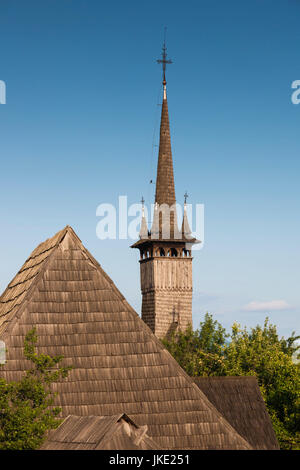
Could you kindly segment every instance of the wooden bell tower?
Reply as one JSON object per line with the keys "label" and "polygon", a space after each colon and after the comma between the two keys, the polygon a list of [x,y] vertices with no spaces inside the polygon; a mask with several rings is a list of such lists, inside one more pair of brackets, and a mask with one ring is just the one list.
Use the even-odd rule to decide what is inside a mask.
{"label": "wooden bell tower", "polygon": [[131,248],[138,248],[140,252],[140,273],[142,297],[142,318],[145,322],[159,338],[166,337],[175,329],[185,330],[192,322],[192,245],[199,242],[192,237],[188,222],[186,208],[186,193],[185,198],[184,213],[181,230],[178,229],[176,207],[175,191],[168,108],[165,71],[167,64],[172,62],[167,57],[165,43],[163,44],[162,57],[158,62],[163,64],[163,99],[161,115],[159,152],[158,159],[154,215],[151,230],[148,231],[146,218],[143,210],[140,234],[140,239]]}

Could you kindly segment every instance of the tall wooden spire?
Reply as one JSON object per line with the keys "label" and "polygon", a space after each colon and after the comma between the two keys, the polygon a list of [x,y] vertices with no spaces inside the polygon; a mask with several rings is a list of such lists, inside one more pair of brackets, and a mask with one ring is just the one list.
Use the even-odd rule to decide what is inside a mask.
{"label": "tall wooden spire", "polygon": [[167,98],[166,91],[166,84],[164,84],[164,94],[162,106],[160,130],[159,154],[158,159],[157,172],[156,187],[155,202],[159,204],[167,204],[171,206],[176,203],[174,177],[172,156],[171,145],[170,130]]}
{"label": "tall wooden spire", "polygon": [[171,143],[169,118],[166,85],[166,65],[173,62],[167,58],[167,52],[165,40],[162,49],[162,58],[156,61],[162,65],[163,73],[163,98],[161,116],[159,151],[157,169],[156,187],[155,200],[156,206],[151,234],[153,238],[168,239],[173,239],[178,237],[177,217],[175,204],[176,204],[174,177]]}

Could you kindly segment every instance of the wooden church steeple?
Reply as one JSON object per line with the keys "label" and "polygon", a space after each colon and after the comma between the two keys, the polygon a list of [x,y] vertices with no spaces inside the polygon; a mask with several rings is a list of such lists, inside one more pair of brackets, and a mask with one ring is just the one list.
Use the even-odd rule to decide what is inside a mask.
{"label": "wooden church steeple", "polygon": [[192,322],[192,265],[191,248],[193,244],[198,242],[192,235],[187,221],[186,200],[181,231],[178,229],[173,165],[171,145],[170,128],[166,84],[166,65],[172,63],[167,57],[165,41],[162,50],[162,58],[157,61],[163,65],[163,97],[161,114],[160,133],[156,183],[155,204],[152,225],[148,233],[144,210],[141,223],[140,240],[131,246],[140,250],[140,265],[142,300],[142,318],[157,336],[161,338],[166,336],[175,329],[179,328],[184,331]]}

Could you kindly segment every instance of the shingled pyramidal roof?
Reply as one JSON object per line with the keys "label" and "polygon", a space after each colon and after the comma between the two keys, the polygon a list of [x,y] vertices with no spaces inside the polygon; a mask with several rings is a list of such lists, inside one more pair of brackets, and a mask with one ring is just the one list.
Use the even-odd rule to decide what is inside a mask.
{"label": "shingled pyramidal roof", "polygon": [[64,356],[64,364],[74,366],[68,377],[53,386],[58,393],[57,404],[62,407],[62,415],[106,416],[126,413],[139,426],[148,425],[148,434],[163,449],[251,449],[250,445],[239,435],[210,402],[205,395],[181,368],[128,303],[98,263],[84,247],[72,228],[68,226],[36,248],[4,292],[0,299],[0,339],[5,341],[7,349],[7,361],[0,372],[8,381],[19,379],[31,364],[23,358],[24,335],[35,325],[38,336],[38,352]]}

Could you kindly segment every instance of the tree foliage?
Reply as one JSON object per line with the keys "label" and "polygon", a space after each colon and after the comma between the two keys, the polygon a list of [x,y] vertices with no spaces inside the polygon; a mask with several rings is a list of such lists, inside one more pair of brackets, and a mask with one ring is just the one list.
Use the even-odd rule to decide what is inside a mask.
{"label": "tree foliage", "polygon": [[206,313],[204,321],[200,323],[200,327],[194,332],[190,326],[185,332],[175,331],[170,338],[162,340],[164,344],[174,357],[190,376],[232,376],[255,375],[257,379],[278,439],[282,449],[300,449],[300,365],[292,359],[296,357],[300,346],[296,344],[300,337],[296,337],[294,332],[290,338],[279,338],[276,327],[266,318],[263,326],[257,326],[249,330],[236,323],[232,326],[231,333],[227,334],[222,325],[213,319],[212,315]]}
{"label": "tree foliage", "polygon": [[48,355],[36,353],[37,337],[35,327],[26,336],[24,344],[24,357],[32,362],[32,366],[18,382],[7,382],[4,378],[0,378],[0,450],[21,450],[36,449],[41,445],[48,430],[56,428],[61,421],[58,417],[61,409],[53,406],[55,395],[49,386],[60,378],[65,378],[71,367],[62,367],[60,364],[63,356],[56,356],[52,357]]}

